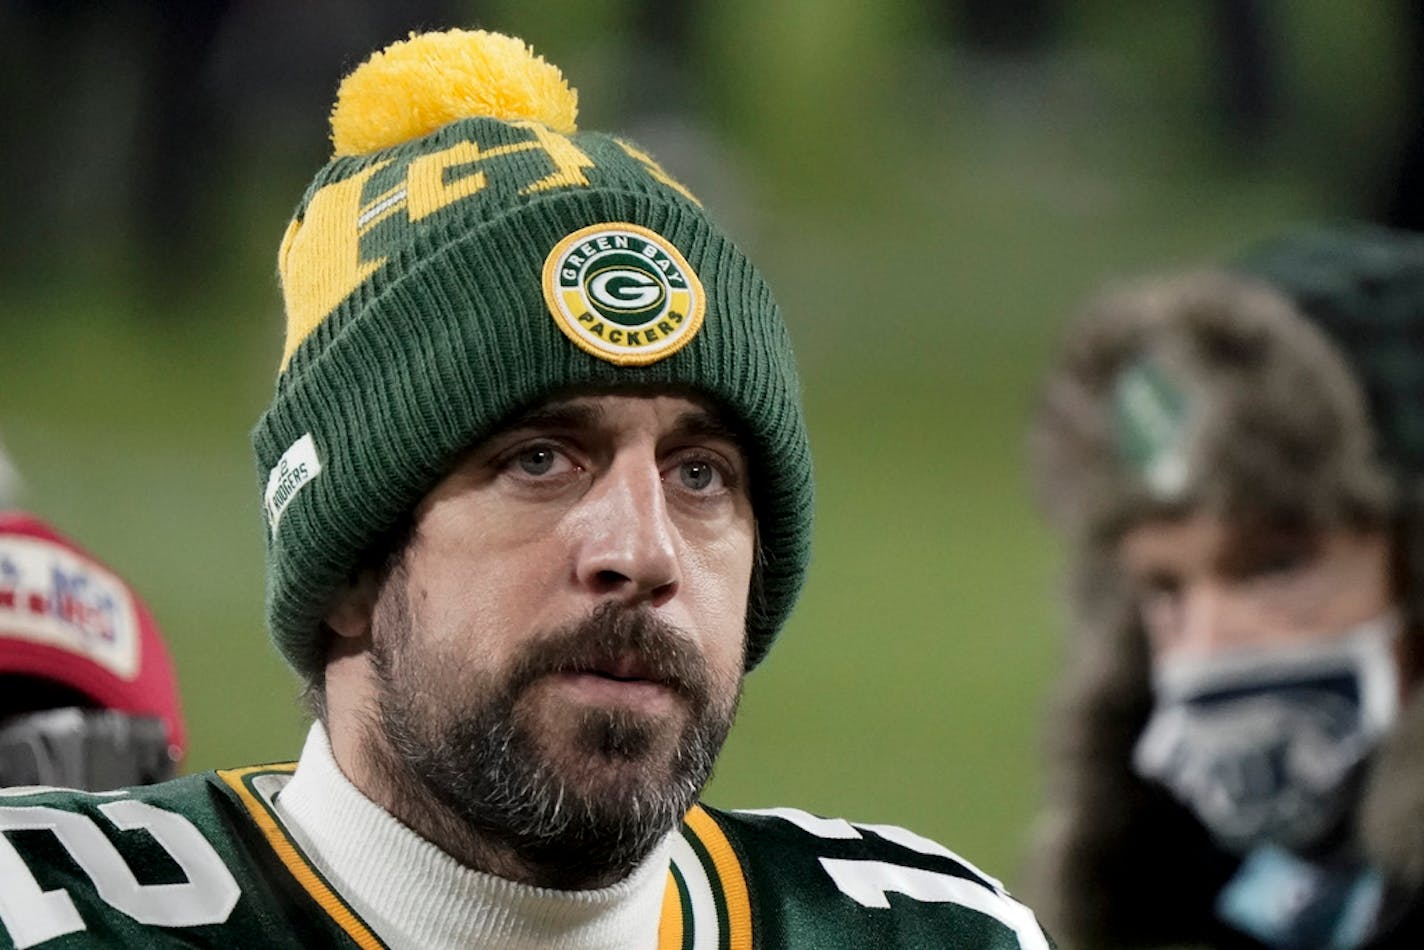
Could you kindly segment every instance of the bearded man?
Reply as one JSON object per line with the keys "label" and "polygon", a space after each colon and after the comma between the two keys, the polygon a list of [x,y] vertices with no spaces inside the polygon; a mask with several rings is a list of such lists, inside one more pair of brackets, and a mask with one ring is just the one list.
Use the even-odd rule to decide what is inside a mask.
{"label": "bearded man", "polygon": [[1034,916],[991,879],[938,844],[893,826],[859,825],[788,809],[728,813],[697,803],[736,710],[743,675],[765,656],[799,592],[809,556],[813,474],[786,327],[762,277],[682,186],[632,143],[575,128],[574,97],[557,71],[512,37],[454,31],[413,37],[376,55],[344,81],[332,119],[336,155],[307,190],[279,250],[289,332],[273,401],[253,434],[267,520],[268,619],[277,648],[303,677],[316,719],[298,764],[230,770],[106,798],[58,792],[12,798],[2,809],[0,918],[13,946],[524,947],[532,948],[1047,947]]}

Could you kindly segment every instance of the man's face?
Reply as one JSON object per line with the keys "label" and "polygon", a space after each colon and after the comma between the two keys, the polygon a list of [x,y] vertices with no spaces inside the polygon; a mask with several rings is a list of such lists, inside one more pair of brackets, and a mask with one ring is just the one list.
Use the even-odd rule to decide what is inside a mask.
{"label": "man's face", "polygon": [[1198,513],[1181,518],[1145,521],[1127,530],[1120,542],[1116,556],[1132,587],[1155,660],[1208,655],[1235,648],[1285,646],[1340,636],[1386,612],[1393,602],[1389,542],[1383,532],[1336,530],[1308,532],[1261,527],[1241,528],[1208,514]]}
{"label": "man's face", "polygon": [[370,628],[380,747],[391,751],[381,767],[395,786],[430,795],[467,824],[534,862],[572,862],[580,854],[630,867],[679,821],[705,782],[734,716],[742,676],[746,613],[754,556],[754,532],[746,459],[718,416],[685,397],[606,395],[547,404],[479,445],[421,502],[409,547],[377,592]]}

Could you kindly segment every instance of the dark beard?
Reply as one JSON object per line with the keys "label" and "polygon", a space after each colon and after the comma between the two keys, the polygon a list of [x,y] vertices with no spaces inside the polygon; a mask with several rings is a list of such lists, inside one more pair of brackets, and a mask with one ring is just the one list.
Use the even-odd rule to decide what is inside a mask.
{"label": "dark beard", "polygon": [[[512,872],[539,885],[569,889],[600,886],[624,878],[680,822],[705,785],[734,718],[741,682],[715,696],[704,660],[683,634],[650,613],[605,604],[583,621],[539,637],[527,645],[511,669],[500,678],[464,683],[461,691],[428,688],[449,679],[447,672],[409,649],[411,619],[401,577],[395,577],[390,606],[372,647],[373,668],[381,686],[377,719],[385,742],[368,743],[380,768],[394,796],[392,811],[447,851],[483,870]],[[650,676],[678,695],[687,708],[687,719],[667,761],[655,757],[666,740],[660,720],[627,710],[586,709],[577,714],[570,744],[553,752],[541,744],[537,723],[519,701],[545,675],[588,669],[629,653],[638,656]],[[431,696],[446,698],[446,707],[430,709]]]}

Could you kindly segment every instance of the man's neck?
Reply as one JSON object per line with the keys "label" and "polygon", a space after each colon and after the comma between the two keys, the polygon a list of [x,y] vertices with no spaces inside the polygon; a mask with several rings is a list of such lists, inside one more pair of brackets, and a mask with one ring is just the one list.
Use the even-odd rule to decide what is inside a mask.
{"label": "man's neck", "polygon": [[586,950],[654,946],[667,884],[671,836],[665,837],[642,864],[611,887],[574,892],[526,885],[466,866],[445,848],[446,843],[418,834],[356,788],[337,764],[321,726],[312,727],[296,773],[276,796],[275,809],[296,843],[355,912],[391,947],[449,950],[473,946],[537,946],[560,950]]}

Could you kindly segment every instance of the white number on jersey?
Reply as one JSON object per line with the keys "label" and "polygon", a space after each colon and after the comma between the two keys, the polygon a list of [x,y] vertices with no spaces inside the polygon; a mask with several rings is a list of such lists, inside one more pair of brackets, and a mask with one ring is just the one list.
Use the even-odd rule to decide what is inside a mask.
{"label": "white number on jersey", "polygon": [[948,859],[975,877],[972,879],[879,861],[820,858],[820,863],[839,891],[866,908],[889,909],[888,893],[897,893],[917,901],[954,903],[993,917],[1015,933],[1023,950],[1048,950],[1048,943],[1031,910],[1011,897],[998,880],[987,875],[942,845],[897,826],[853,824],[842,819],[824,819],[790,807],[747,811],[780,818],[823,840],[861,840],[861,830],[870,831],[908,850]]}
{"label": "white number on jersey", "polygon": [[144,829],[165,849],[186,875],[187,883],[143,885],[97,824],[88,816],[44,806],[2,806],[0,812],[0,921],[19,950],[86,928],[68,893],[59,889],[44,892],[3,831],[50,830],[92,882],[99,897],[115,909],[143,924],[173,927],[223,923],[228,918],[240,895],[240,888],[214,849],[195,827],[182,816],[136,800],[118,800],[99,805],[99,810],[120,830]]}

